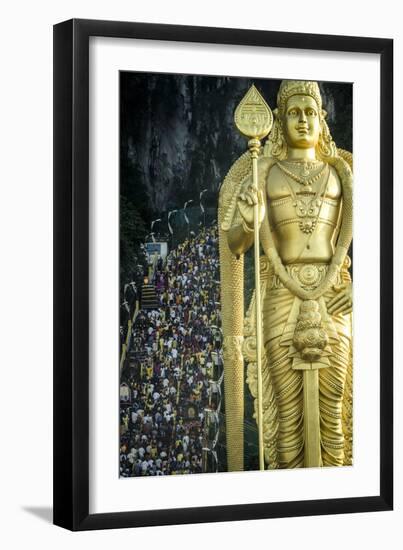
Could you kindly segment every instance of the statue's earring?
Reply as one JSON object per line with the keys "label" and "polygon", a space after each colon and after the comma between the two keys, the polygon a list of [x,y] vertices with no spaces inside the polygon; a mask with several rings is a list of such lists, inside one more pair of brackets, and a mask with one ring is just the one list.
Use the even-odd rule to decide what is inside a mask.
{"label": "statue's earring", "polygon": [[265,155],[273,157],[279,160],[281,160],[286,157],[287,151],[287,145],[284,136],[282,126],[282,121],[277,108],[273,110],[274,118],[274,122],[273,127],[266,142],[264,153]]}
{"label": "statue's earring", "polygon": [[326,129],[327,123],[326,125],[326,120],[328,113],[323,109],[321,109],[320,112],[320,135],[326,135]]}
{"label": "statue's earring", "polygon": [[320,129],[318,149],[321,156],[326,157],[335,156],[336,152],[336,148],[331,136],[329,128],[326,122],[325,118],[322,118],[320,125]]}

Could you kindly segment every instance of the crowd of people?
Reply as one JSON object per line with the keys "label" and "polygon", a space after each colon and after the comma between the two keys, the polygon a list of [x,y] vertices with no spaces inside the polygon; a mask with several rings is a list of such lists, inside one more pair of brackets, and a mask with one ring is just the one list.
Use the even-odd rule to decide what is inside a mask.
{"label": "crowd of people", "polygon": [[124,284],[121,280],[121,293],[120,316],[120,333],[121,345],[126,341],[128,324],[129,319],[132,319],[136,306],[136,302],[141,300],[141,288],[142,282],[147,272],[147,262],[145,254],[139,255],[138,260],[139,262],[136,267],[135,273],[133,275],[133,280]]}
{"label": "crowd of people", "polygon": [[192,236],[170,252],[165,263],[161,259],[157,264],[153,280],[156,289],[158,309],[140,309],[133,326],[132,343],[128,358],[121,375],[121,383],[127,391],[121,395],[120,418],[120,476],[125,477],[201,473],[202,468],[204,408],[213,402],[211,398],[215,387],[211,382],[214,364],[221,344],[220,329],[220,306],[219,266],[216,227],[203,229],[197,236]]}

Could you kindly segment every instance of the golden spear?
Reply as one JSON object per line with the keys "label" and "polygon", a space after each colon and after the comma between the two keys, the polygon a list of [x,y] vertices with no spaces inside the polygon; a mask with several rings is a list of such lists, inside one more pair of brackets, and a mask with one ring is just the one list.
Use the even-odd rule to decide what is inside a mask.
{"label": "golden spear", "polygon": [[258,388],[258,415],[257,419],[259,443],[259,470],[265,470],[263,434],[263,401],[262,378],[262,325],[260,279],[260,255],[259,232],[259,200],[258,177],[258,158],[261,145],[261,140],[269,134],[273,123],[273,113],[256,87],[253,84],[235,110],[234,118],[237,129],[249,139],[248,146],[252,160],[252,188],[256,194],[257,199],[254,208],[254,250],[255,284],[256,322],[256,353]]}

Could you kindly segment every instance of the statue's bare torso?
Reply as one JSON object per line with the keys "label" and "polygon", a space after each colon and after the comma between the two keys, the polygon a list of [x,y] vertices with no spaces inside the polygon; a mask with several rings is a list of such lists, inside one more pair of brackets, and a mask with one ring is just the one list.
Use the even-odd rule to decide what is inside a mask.
{"label": "statue's bare torso", "polygon": [[[268,217],[278,252],[284,264],[297,263],[325,263],[330,262],[334,253],[341,202],[341,186],[339,178],[334,168],[328,166],[321,178],[311,185],[311,190],[307,190],[304,186],[288,177],[275,165],[270,170],[267,178],[266,189],[268,201]],[[311,202],[319,192],[314,205],[317,211],[312,218],[298,216],[295,198],[302,201],[302,207],[309,207]],[[312,232],[302,232],[299,224],[307,220],[314,220],[315,227]]]}

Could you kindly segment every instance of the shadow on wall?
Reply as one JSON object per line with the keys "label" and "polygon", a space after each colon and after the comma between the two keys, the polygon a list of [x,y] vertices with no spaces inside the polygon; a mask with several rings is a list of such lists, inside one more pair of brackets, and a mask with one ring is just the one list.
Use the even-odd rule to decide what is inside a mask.
{"label": "shadow on wall", "polygon": [[26,512],[31,514],[48,523],[53,523],[53,507],[39,506],[25,506],[21,508]]}

